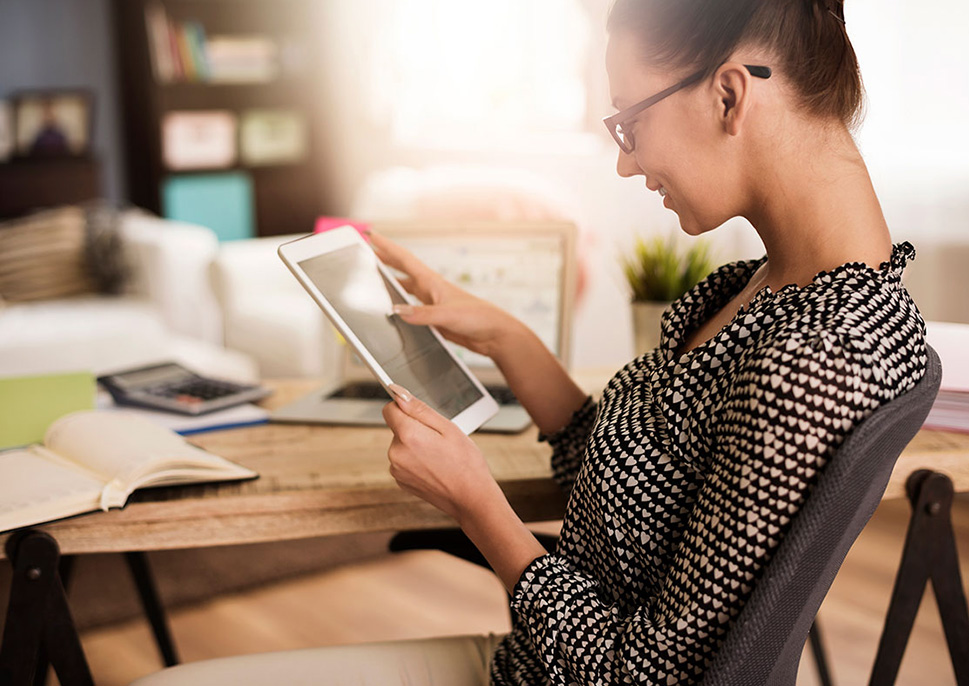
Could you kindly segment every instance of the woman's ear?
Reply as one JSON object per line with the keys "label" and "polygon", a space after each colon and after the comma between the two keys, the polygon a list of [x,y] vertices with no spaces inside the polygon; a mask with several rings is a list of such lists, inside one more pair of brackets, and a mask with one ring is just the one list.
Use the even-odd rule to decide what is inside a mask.
{"label": "woman's ear", "polygon": [[727,62],[717,69],[714,79],[714,89],[718,100],[717,109],[717,115],[726,134],[736,136],[741,132],[752,103],[752,82],[753,78],[744,66],[737,62]]}

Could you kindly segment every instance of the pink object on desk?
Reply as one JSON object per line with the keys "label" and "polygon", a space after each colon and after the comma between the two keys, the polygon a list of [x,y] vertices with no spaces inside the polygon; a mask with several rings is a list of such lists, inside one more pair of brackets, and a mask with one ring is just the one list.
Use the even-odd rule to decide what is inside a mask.
{"label": "pink object on desk", "polygon": [[349,225],[356,229],[364,239],[369,242],[369,236],[370,224],[364,222],[356,221],[344,218],[335,217],[321,216],[316,221],[314,229],[314,233],[320,233],[344,226]]}

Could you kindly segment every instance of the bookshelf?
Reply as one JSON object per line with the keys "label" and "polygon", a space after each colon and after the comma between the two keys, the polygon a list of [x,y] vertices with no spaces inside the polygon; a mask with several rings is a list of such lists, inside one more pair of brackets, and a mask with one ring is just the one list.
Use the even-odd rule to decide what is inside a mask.
{"label": "bookshelf", "polygon": [[265,236],[311,231],[316,216],[332,213],[324,177],[319,143],[323,116],[316,46],[321,0],[112,0],[124,131],[127,187],[130,201],[162,216],[209,224],[223,240],[248,235]]}
{"label": "bookshelf", "polygon": [[0,164],[0,220],[19,216],[40,209],[62,205],[87,202],[101,197],[101,167],[97,157],[85,155],[59,158],[29,159],[22,158]]}

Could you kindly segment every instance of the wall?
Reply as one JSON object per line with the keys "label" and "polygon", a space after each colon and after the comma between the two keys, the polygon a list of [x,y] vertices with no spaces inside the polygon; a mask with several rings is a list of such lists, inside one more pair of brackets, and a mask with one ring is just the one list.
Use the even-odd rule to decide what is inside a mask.
{"label": "wall", "polygon": [[108,0],[0,0],[0,98],[5,98],[16,90],[44,88],[88,88],[95,93],[93,148],[102,161],[104,177],[103,186],[106,197],[115,203],[124,197],[123,169],[116,79]]}
{"label": "wall", "polygon": [[[969,119],[969,45],[958,35],[969,19],[969,6],[959,0],[940,0],[931,12],[898,0],[854,0],[846,5],[848,29],[860,58],[871,101],[868,119],[858,138],[896,240],[910,240],[921,250],[906,279],[926,318],[968,322],[969,264],[969,129],[964,125]],[[615,144],[600,130],[554,145],[519,146],[513,149],[445,150],[411,150],[394,147],[387,130],[361,116],[368,101],[362,85],[368,74],[368,61],[375,58],[366,40],[392,0],[343,0],[321,3],[320,39],[324,60],[320,67],[329,131],[317,152],[330,166],[328,194],[338,199],[334,211],[349,212],[368,175],[387,167],[463,163],[526,170],[547,179],[573,200],[576,218],[593,240],[584,249],[593,276],[585,302],[576,317],[575,363],[580,366],[618,366],[631,355],[631,329],[624,287],[617,266],[617,256],[636,232],[675,231],[674,218],[637,179],[620,179],[615,173]],[[89,86],[97,91],[98,106],[94,144],[105,163],[107,195],[114,200],[123,197],[121,146],[108,0],[0,0],[0,96],[20,87]],[[734,221],[714,232],[721,261],[762,255],[763,249],[754,231],[744,221]]]}
{"label": "wall", "polygon": [[[969,45],[957,37],[969,18],[969,6],[959,0],[941,0],[931,13],[898,0],[854,0],[846,5],[848,30],[859,57],[869,96],[869,114],[858,138],[895,240],[910,240],[921,253],[906,271],[906,284],[927,319],[969,321],[969,271],[969,130],[964,123],[969,120]],[[616,148],[603,129],[555,146],[528,145],[504,150],[492,148],[418,150],[396,147],[387,128],[368,121],[365,83],[374,54],[364,42],[392,0],[358,0],[353,3],[328,3],[321,25],[328,112],[334,125],[321,153],[331,161],[340,211],[350,211],[356,194],[370,174],[393,165],[420,167],[441,164],[466,163],[532,171],[558,186],[571,199],[579,223],[595,240],[584,250],[593,274],[590,291],[575,320],[574,362],[577,366],[616,367],[629,359],[632,350],[631,321],[616,257],[636,232],[676,231],[675,217],[663,208],[657,195],[644,190],[642,179],[622,179],[615,174]],[[759,238],[746,221],[736,219],[712,233],[721,262],[764,254]],[[604,97],[602,116],[611,113]]]}

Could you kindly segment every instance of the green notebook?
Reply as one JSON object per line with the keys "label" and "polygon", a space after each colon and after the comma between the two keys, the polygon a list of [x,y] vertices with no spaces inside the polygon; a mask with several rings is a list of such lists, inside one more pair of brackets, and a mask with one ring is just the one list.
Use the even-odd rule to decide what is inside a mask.
{"label": "green notebook", "polygon": [[51,375],[0,378],[0,449],[42,442],[47,429],[54,421],[70,412],[93,409],[96,401],[96,379],[89,371]]}

